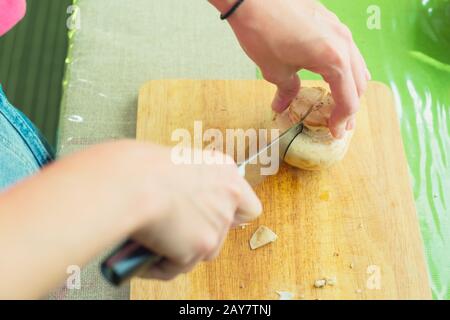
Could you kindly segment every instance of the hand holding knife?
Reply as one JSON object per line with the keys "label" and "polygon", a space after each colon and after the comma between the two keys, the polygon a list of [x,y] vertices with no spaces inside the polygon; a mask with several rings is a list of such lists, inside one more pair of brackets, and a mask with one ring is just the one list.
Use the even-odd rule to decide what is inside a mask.
{"label": "hand holding knife", "polygon": [[[101,264],[101,271],[104,277],[112,284],[119,285],[129,279],[133,276],[137,275],[163,260],[164,258],[154,253],[150,250],[131,239],[126,241],[109,255]],[[238,165],[239,172],[249,183],[253,188],[264,180],[266,176],[261,174],[261,166],[258,157],[262,154],[270,153],[274,150],[278,150],[280,159],[283,160],[289,147],[294,140],[303,130],[303,121],[308,116],[309,112],[303,117],[302,121],[283,133],[276,139],[271,142],[265,147],[259,150],[256,154],[252,155],[242,163]]]}

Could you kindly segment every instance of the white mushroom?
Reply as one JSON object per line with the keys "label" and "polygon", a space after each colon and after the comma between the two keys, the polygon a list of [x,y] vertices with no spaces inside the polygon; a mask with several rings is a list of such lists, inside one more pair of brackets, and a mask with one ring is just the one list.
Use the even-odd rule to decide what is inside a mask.
{"label": "white mushroom", "polygon": [[[274,122],[274,126],[278,128],[282,131],[286,130],[307,116],[304,122],[305,127],[302,133],[296,137],[289,148],[285,157],[285,162],[295,167],[307,170],[318,170],[330,167],[337,162],[343,159],[348,149],[353,131],[346,131],[343,139],[336,139],[332,136],[328,127],[328,123],[331,113],[335,106],[335,104],[330,94],[323,88],[310,88],[304,87],[286,111],[277,117]],[[311,109],[312,112],[308,114]]]}
{"label": "white mushroom", "polygon": [[331,277],[326,279],[326,284],[330,286],[335,286],[337,284],[337,280],[336,276]]}

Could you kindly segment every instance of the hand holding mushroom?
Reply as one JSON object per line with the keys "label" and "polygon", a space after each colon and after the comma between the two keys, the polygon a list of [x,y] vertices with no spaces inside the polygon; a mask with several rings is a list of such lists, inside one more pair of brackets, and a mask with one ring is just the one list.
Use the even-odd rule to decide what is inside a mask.
{"label": "hand holding mushroom", "polygon": [[[265,79],[278,86],[278,90],[271,107],[277,112],[282,112],[289,106],[300,90],[300,80],[297,74],[299,70],[306,69],[319,74],[329,83],[334,100],[336,104],[329,116],[328,126],[334,138],[344,138],[346,130],[352,130],[355,125],[355,114],[359,108],[359,98],[365,91],[370,75],[362,55],[352,39],[352,35],[348,28],[340,22],[337,16],[315,0],[246,0],[228,20],[236,35],[242,47],[248,55],[260,68]],[[210,0],[222,13],[230,8],[234,0]]]}

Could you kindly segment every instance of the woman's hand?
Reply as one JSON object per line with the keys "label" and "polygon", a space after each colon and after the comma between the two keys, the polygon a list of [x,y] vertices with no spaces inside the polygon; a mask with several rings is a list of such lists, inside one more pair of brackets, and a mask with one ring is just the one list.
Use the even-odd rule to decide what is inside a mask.
{"label": "woman's hand", "polygon": [[200,261],[214,259],[219,253],[222,245],[231,226],[250,221],[258,217],[262,210],[261,203],[250,186],[239,174],[236,166],[232,160],[219,152],[208,152],[208,157],[218,164],[198,164],[176,165],[171,161],[169,149],[164,148],[157,148],[158,160],[154,168],[149,167],[148,183],[152,186],[157,186],[158,190],[153,187],[145,188],[149,194],[144,193],[140,203],[160,201],[164,204],[156,215],[142,211],[143,216],[148,218],[148,222],[144,222],[145,226],[133,235],[135,239],[165,258],[164,260],[147,272],[146,277],[168,280],[179,274],[188,272]]}
{"label": "woman's hand", "polygon": [[[261,211],[261,204],[251,188],[238,173],[237,168],[228,157],[224,164],[175,165],[171,160],[171,149],[150,144],[131,141],[119,141],[96,146],[65,158],[49,166],[36,175],[0,194],[0,250],[6,258],[0,265],[0,298],[39,298],[63,282],[67,275],[67,268],[72,265],[82,266],[111,245],[131,236],[167,259],[148,272],[150,277],[169,279],[181,272],[189,271],[198,261],[213,259],[217,255],[231,225],[249,221],[257,217]],[[215,152],[214,157],[222,159],[222,154]]]}
{"label": "woman's hand", "polygon": [[[278,86],[278,90],[272,106],[275,111],[280,112],[287,108],[300,89],[300,80],[297,74],[298,70],[305,69],[321,74],[331,87],[332,93],[337,106],[330,119],[329,126],[333,135],[338,138],[342,136],[345,129],[352,129],[355,124],[354,116],[359,107],[359,98],[365,91],[370,75],[362,55],[352,39],[352,35],[348,28],[340,22],[336,15],[331,12],[318,2],[314,0],[246,0],[230,18],[229,22],[235,33],[241,45],[250,58],[259,66],[265,79]],[[222,12],[227,11],[237,0],[209,0]]]}

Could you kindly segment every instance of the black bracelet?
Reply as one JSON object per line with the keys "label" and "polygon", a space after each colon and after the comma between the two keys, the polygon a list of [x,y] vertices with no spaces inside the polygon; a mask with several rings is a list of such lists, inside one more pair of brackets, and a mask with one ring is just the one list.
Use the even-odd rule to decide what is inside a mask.
{"label": "black bracelet", "polygon": [[237,1],[229,11],[225,13],[220,15],[220,19],[223,20],[225,20],[229,18],[239,7],[244,1],[245,0],[237,0]]}

